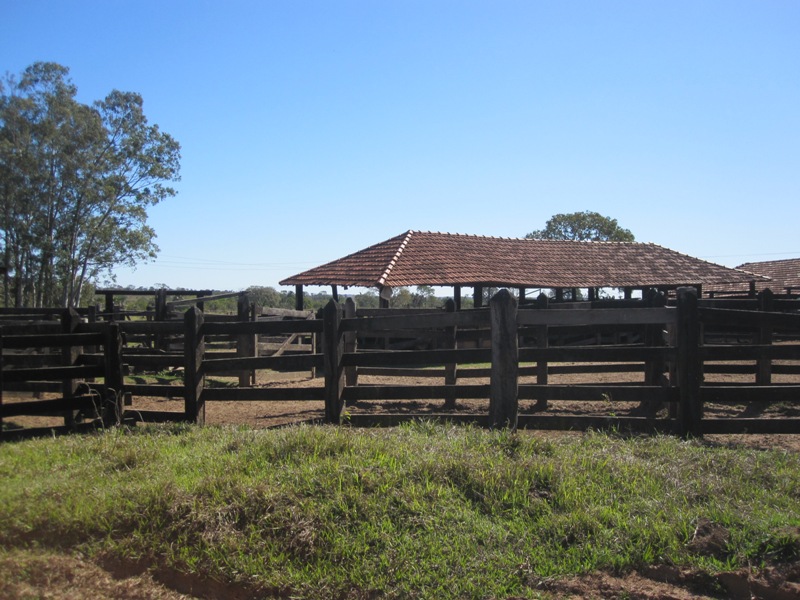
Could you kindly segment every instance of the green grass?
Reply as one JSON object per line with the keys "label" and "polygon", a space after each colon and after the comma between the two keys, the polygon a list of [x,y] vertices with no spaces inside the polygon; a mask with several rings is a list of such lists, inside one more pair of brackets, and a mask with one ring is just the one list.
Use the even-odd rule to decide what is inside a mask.
{"label": "green grass", "polygon": [[[376,430],[304,426],[273,431],[219,428],[168,427],[111,430],[97,435],[36,440],[0,445],[0,547],[63,549],[111,559],[164,566],[218,581],[239,583],[251,589],[306,598],[344,597],[359,589],[365,597],[408,598],[473,598],[538,597],[537,584],[547,578],[602,569],[621,572],[651,564],[677,564],[710,572],[800,558],[800,456],[792,453],[716,447],[669,437],[628,438],[601,433],[547,441],[533,434],[419,423],[394,429]],[[701,517],[719,523],[731,533],[728,546],[720,557],[693,552],[687,543]]]}

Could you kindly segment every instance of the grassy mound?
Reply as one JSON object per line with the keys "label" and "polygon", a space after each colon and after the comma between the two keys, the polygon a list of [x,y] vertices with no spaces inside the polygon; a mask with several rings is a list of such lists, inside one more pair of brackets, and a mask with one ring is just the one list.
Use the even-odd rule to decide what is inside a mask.
{"label": "grassy mound", "polygon": [[548,579],[601,570],[618,574],[652,565],[679,565],[709,573],[800,560],[800,456],[793,453],[717,447],[670,437],[629,438],[605,434],[543,438],[534,433],[494,431],[417,422],[397,429],[373,430],[305,426],[272,431],[223,428],[163,427],[112,430],[95,435],[36,440],[0,445],[0,545],[8,549],[45,548],[65,550],[107,561],[170,571],[242,591],[239,595],[293,597],[482,598],[535,597]]}

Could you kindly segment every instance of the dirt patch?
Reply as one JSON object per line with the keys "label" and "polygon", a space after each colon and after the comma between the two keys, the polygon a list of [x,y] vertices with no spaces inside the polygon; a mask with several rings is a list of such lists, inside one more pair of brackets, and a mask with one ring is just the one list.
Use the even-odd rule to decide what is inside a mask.
{"label": "dirt patch", "polygon": [[735,600],[788,600],[800,598],[800,562],[766,569],[757,572],[744,569],[738,571],[711,575],[669,566],[658,566],[621,576],[599,573],[561,579],[542,583],[541,587],[559,598],[588,599],[676,600],[729,598]]}
{"label": "dirt patch", "polygon": [[195,597],[180,593],[156,581],[149,572],[144,572],[123,576],[115,576],[110,572],[78,556],[47,552],[10,551],[0,556],[0,599],[30,599],[73,600],[86,598],[116,600],[187,600]]}
{"label": "dirt patch", "polygon": [[[164,569],[147,570],[138,565],[113,564],[102,567],[79,556],[52,552],[31,551],[9,551],[0,556],[0,598],[11,600],[35,599],[70,600],[89,598],[104,600],[193,600],[197,599],[248,600],[263,597],[285,597],[280,594],[263,596],[263,592],[199,579]],[[607,573],[595,573],[579,576],[531,581],[532,587],[553,598],[589,599],[677,600],[729,598],[747,600],[787,600],[800,598],[800,562],[765,569],[759,572],[743,570],[713,576],[668,566],[659,566],[620,576]],[[352,598],[362,597],[356,592]]]}

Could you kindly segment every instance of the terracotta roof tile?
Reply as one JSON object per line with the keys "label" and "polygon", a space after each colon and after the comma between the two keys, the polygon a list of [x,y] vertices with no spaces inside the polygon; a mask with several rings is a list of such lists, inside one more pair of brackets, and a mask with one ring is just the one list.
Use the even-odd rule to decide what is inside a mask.
{"label": "terracotta roof tile", "polygon": [[535,288],[671,286],[697,284],[745,283],[755,279],[754,275],[697,259],[654,244],[611,242],[586,242],[499,238],[472,235],[426,232],[412,230],[355,253],[280,281],[280,285],[332,285],[378,287],[395,287],[425,285],[447,286],[458,285],[488,285]]}
{"label": "terracotta roof tile", "polygon": [[756,287],[759,291],[768,287],[777,293],[782,293],[789,289],[795,290],[800,290],[800,258],[794,258],[781,260],[745,263],[737,267],[737,269],[767,277],[772,281],[763,281],[757,282]]}

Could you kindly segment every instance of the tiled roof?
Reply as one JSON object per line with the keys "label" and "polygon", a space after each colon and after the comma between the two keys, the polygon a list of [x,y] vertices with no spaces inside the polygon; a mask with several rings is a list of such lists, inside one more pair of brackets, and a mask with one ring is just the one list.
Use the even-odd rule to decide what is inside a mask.
{"label": "tiled roof", "polygon": [[790,288],[794,290],[800,290],[800,258],[780,260],[744,263],[736,268],[748,272],[768,277],[773,281],[763,282],[757,282],[757,289],[760,290],[769,287],[773,292],[781,293]]}
{"label": "tiled roof", "polygon": [[470,235],[416,231],[412,230],[350,255],[282,280],[280,285],[331,285],[377,287],[479,285],[537,288],[600,287],[632,287],[701,285],[750,282],[756,276],[691,257],[654,244],[611,242],[586,242],[499,238]]}

